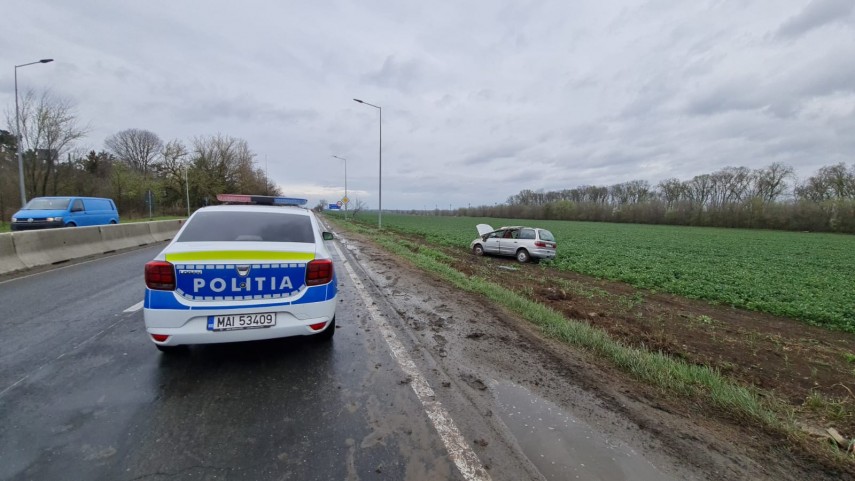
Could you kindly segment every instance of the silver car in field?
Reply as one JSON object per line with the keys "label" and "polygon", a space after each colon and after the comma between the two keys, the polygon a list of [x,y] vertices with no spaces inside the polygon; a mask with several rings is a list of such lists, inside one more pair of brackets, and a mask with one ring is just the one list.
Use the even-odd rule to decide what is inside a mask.
{"label": "silver car in field", "polygon": [[521,263],[532,261],[536,262],[542,259],[555,259],[557,243],[552,233],[545,229],[520,226],[507,226],[496,229],[486,224],[478,224],[476,227],[480,236],[471,242],[470,247],[475,255],[480,256],[487,254],[515,257]]}

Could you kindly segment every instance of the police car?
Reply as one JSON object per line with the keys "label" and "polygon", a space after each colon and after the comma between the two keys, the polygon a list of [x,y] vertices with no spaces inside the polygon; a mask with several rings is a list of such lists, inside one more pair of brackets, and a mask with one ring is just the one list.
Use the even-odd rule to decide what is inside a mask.
{"label": "police car", "polygon": [[171,352],[184,345],[235,342],[297,336],[310,336],[328,340],[334,336],[337,293],[336,277],[331,256],[323,241],[333,239],[332,233],[322,231],[314,213],[303,207],[308,200],[279,197],[220,194],[216,199],[228,204],[202,208],[193,214],[166,248],[145,265],[144,319],[147,333],[160,351]]}

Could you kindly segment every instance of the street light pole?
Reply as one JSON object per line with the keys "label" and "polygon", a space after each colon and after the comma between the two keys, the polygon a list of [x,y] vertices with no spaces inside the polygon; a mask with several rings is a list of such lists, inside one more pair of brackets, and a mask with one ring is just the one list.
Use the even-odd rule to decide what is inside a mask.
{"label": "street light pole", "polygon": [[18,68],[41,63],[48,63],[53,61],[53,59],[40,59],[42,60],[19,65],[15,65],[14,72],[16,118],[16,145],[18,165],[19,175],[19,185],[21,201],[21,207],[23,208],[27,201],[26,197],[24,180],[23,165],[22,137],[21,132],[18,93],[17,70]]}
{"label": "street light pole", "polygon": [[188,177],[188,165],[186,164],[184,165],[185,175],[185,180],[186,200],[188,219],[191,214],[190,209],[189,184]]}
{"label": "street light pole", "polygon": [[348,205],[349,202],[347,185],[347,159],[339,156],[333,155],[333,157],[344,161],[344,180],[345,192],[344,197],[348,202],[344,202],[345,210],[345,220],[347,219]]}
{"label": "street light pole", "polygon": [[379,112],[379,146],[378,150],[379,164],[379,190],[378,194],[379,200],[378,223],[378,229],[382,229],[382,107],[354,98],[353,101],[376,108]]}

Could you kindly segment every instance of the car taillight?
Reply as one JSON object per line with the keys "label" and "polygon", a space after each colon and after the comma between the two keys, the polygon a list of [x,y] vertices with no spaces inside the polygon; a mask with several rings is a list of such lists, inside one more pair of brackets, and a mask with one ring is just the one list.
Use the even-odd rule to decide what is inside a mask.
{"label": "car taillight", "polygon": [[163,261],[150,261],[145,266],[145,281],[148,288],[158,290],[175,290],[175,272],[174,267],[171,263]]}
{"label": "car taillight", "polygon": [[306,273],[306,285],[311,286],[325,284],[331,281],[333,276],[333,262],[329,259],[316,259],[308,263]]}
{"label": "car taillight", "polygon": [[542,247],[540,248],[549,247],[557,247],[557,243],[549,243],[541,241],[535,241],[534,245],[537,247]]}

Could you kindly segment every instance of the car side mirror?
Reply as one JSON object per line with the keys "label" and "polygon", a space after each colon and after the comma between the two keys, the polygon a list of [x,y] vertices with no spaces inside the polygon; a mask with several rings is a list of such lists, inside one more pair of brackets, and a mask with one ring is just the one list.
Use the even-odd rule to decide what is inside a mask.
{"label": "car side mirror", "polygon": [[322,232],[323,241],[324,240],[333,240],[334,236],[333,233],[324,231],[326,232]]}

